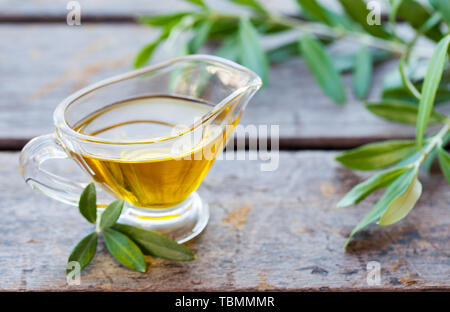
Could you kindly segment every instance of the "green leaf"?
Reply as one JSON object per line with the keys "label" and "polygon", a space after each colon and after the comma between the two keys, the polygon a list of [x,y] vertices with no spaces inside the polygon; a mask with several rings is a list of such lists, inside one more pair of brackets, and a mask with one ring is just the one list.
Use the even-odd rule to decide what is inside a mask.
{"label": "green leaf", "polygon": [[102,231],[107,249],[116,260],[125,266],[133,270],[141,272],[145,272],[147,267],[144,257],[141,251],[137,245],[130,239],[125,235],[111,228],[107,228]]}
{"label": "green leaf", "polygon": [[269,65],[267,57],[260,43],[257,31],[252,24],[247,18],[240,19],[239,32],[240,54],[240,58],[243,65],[249,68],[259,75],[266,85],[268,81]]}
{"label": "green leaf", "polygon": [[189,41],[188,45],[189,53],[197,53],[198,50],[203,46],[207,39],[212,26],[212,25],[211,21],[207,20],[200,22],[194,29],[194,37]]}
{"label": "green leaf", "polygon": [[96,191],[94,183],[92,182],[86,186],[81,195],[80,198],[78,206],[79,207],[79,211],[88,222],[95,224],[96,222],[97,213],[96,198]]}
{"label": "green leaf", "polygon": [[204,2],[203,0],[184,0],[186,1],[194,4],[201,7],[206,9],[207,7],[207,6]]}
{"label": "green leaf", "polygon": [[357,225],[352,231],[348,238],[347,242],[345,243],[344,248],[346,248],[350,241],[353,236],[359,231],[370,224],[378,220],[383,214],[389,206],[395,199],[403,194],[408,188],[412,181],[417,175],[417,169],[413,168],[407,171],[400,176],[387,188],[385,192],[370,211]]}
{"label": "green leaf", "polygon": [[357,185],[350,190],[337,204],[337,208],[344,208],[355,204],[359,202],[375,191],[385,187],[392,183],[398,177],[408,170],[407,166],[402,168],[397,168],[387,171],[381,172],[373,176],[369,179]]}
{"label": "green leaf", "polygon": [[299,55],[298,43],[295,41],[268,51],[267,53],[270,63],[275,63],[284,61],[291,58]]}
{"label": "green leaf", "polygon": [[[442,16],[439,12],[435,12],[434,14],[429,17],[425,23],[421,26],[417,32],[416,36],[418,37],[423,34],[426,33],[434,27],[439,27],[439,22],[440,24],[442,20]],[[437,42],[441,37],[442,39],[442,35],[440,32],[439,35],[436,40]]]}
{"label": "green leaf", "polygon": [[399,221],[408,215],[417,202],[422,192],[422,186],[416,175],[412,180],[405,191],[400,195],[395,198],[388,206],[382,215],[378,223],[380,225],[385,226],[393,224]]}
{"label": "green leaf", "polygon": [[220,47],[215,51],[215,55],[234,61],[235,61],[239,58],[240,52],[239,37],[237,36],[231,36],[224,40],[224,41]]}
{"label": "green leaf", "polygon": [[140,23],[145,24],[156,27],[165,27],[170,23],[178,23],[181,19],[187,15],[192,14],[191,12],[178,12],[178,13],[163,15],[149,16],[145,16],[141,17],[138,19]]}
{"label": "green leaf", "polygon": [[[398,67],[386,74],[383,81],[383,93],[382,95],[383,99],[399,99],[417,103],[417,101],[404,86]],[[418,90],[422,90],[423,81],[426,74],[428,64],[428,60],[422,60],[411,62],[410,63],[408,75],[414,85]],[[444,70],[443,76],[436,95],[435,104],[448,102],[450,99],[450,70]]]}
{"label": "green leaf", "polygon": [[356,54],[345,54],[341,55],[334,55],[332,59],[333,64],[337,71],[341,73],[351,71],[355,68],[356,62]]}
{"label": "green leaf", "polygon": [[[396,122],[407,124],[415,125],[416,123],[418,111],[418,106],[410,103],[396,100],[385,100],[380,102],[372,103],[366,103],[365,107],[374,114],[385,119]],[[436,111],[432,111],[429,122],[431,124],[436,124],[442,122],[446,117]]]}
{"label": "green leaf", "polygon": [[396,163],[417,151],[414,140],[389,140],[384,142],[370,143],[362,146],[342,153],[335,158],[338,161],[347,167],[358,170],[373,170],[388,167]]}
{"label": "green leaf", "polygon": [[[431,14],[428,9],[417,1],[413,0],[409,0],[407,1],[403,1],[398,8],[397,12],[397,16],[408,23],[414,28],[418,30],[423,26],[431,16]],[[437,25],[425,32],[426,36],[435,41],[439,41],[443,36]]]}
{"label": "green leaf", "polygon": [[442,148],[446,146],[450,140],[450,132],[447,132],[442,139],[442,143],[438,146],[436,146],[433,148],[432,149],[425,159],[422,166],[428,173],[430,171],[432,166],[435,159],[438,155],[439,150],[442,146]]}
{"label": "green leaf", "polygon": [[434,161],[438,155],[439,147],[445,147],[448,143],[450,140],[450,132],[447,132],[442,139],[442,141],[438,146],[434,146],[424,160],[422,166],[425,170],[425,171],[430,172],[432,166],[434,162]]}
{"label": "green leaf", "polygon": [[399,6],[400,6],[403,0],[391,0],[389,1],[391,8],[389,12],[389,22],[393,30],[394,28],[397,14]]}
{"label": "green leaf", "polygon": [[323,8],[329,21],[331,25],[336,27],[339,28],[343,28],[343,29],[352,31],[353,29],[353,22],[347,15],[341,14],[325,8]]}
{"label": "green leaf", "polygon": [[239,19],[232,16],[230,17],[225,17],[215,18],[213,24],[211,28],[209,37],[211,38],[218,39],[222,39],[226,40],[230,37],[235,37],[235,36],[238,31],[239,23]]}
{"label": "green leaf", "polygon": [[334,66],[330,58],[325,51],[324,47],[318,40],[314,39],[307,35],[303,35],[299,42],[299,48],[311,72],[324,92],[333,99],[337,103],[342,104],[346,101],[344,86],[340,75]]}
{"label": "green leaf", "polygon": [[[83,270],[92,260],[96,252],[97,244],[97,240],[98,236],[96,232],[93,232],[82,239],[76,246],[72,251],[68,259],[68,263],[74,261],[78,262],[80,266],[80,270]],[[66,269],[66,274],[69,274],[72,270]]]}
{"label": "green leaf", "polygon": [[102,230],[109,227],[113,226],[116,222],[120,216],[124,205],[124,200],[120,199],[115,201],[108,205],[106,209],[104,211],[101,216],[100,225],[100,229]]}
{"label": "green leaf", "polygon": [[417,145],[420,149],[422,147],[424,135],[432,112],[437,90],[438,89],[445,65],[447,56],[447,52],[450,41],[450,35],[446,35],[437,45],[432,55],[428,65],[421,93],[421,99],[419,103],[419,109],[416,130],[416,137]]}
{"label": "green leaf", "polygon": [[266,9],[260,4],[258,0],[230,0],[230,1],[241,5],[246,6],[254,10],[255,12],[260,13],[264,15],[267,15],[268,13]]}
{"label": "green leaf", "polygon": [[435,159],[436,159],[438,152],[438,151],[437,147],[434,147],[426,157],[424,161],[423,162],[422,166],[426,172],[430,172]]}
{"label": "green leaf", "polygon": [[440,166],[443,173],[449,184],[450,184],[450,154],[441,147],[439,147],[438,150],[438,157]]}
{"label": "green leaf", "polygon": [[167,39],[174,29],[175,27],[182,28],[186,26],[182,23],[185,21],[193,22],[198,17],[191,14],[191,13],[182,13],[165,16],[159,16],[154,18],[156,20],[152,20],[153,18],[149,17],[143,18],[144,22],[157,24],[163,28],[158,38],[154,40],[154,41],[143,47],[136,57],[134,63],[134,67],[137,68],[141,67],[147,63],[150,59],[157,47],[166,39]]}
{"label": "green leaf", "polygon": [[446,0],[430,0],[431,3],[441,14],[448,26],[449,28],[450,26],[450,1]]}
{"label": "green leaf", "polygon": [[327,24],[330,25],[332,24],[328,17],[326,12],[322,7],[316,0],[297,0],[297,2],[305,13],[309,16],[313,17],[316,20]]}
{"label": "green leaf", "polygon": [[370,87],[372,74],[372,58],[369,50],[366,46],[362,46],[356,56],[356,64],[355,71],[353,77],[353,88],[358,98],[362,99],[366,97]]}
{"label": "green leaf", "polygon": [[136,57],[134,63],[134,67],[137,68],[144,66],[150,59],[152,55],[157,47],[161,42],[161,41],[162,40],[158,39],[143,47]]}
{"label": "green leaf", "polygon": [[407,74],[406,73],[404,64],[405,56],[404,54],[400,59],[399,62],[399,70],[401,77],[403,85],[414,97],[420,101],[421,95],[414,85],[410,80]]}
{"label": "green leaf", "polygon": [[366,7],[366,3],[362,0],[339,0],[339,1],[348,15],[356,22],[360,24],[366,31],[374,36],[382,38],[389,38],[390,34],[380,25],[375,24],[373,25],[369,25],[367,20],[371,11]]}
{"label": "green leaf", "polygon": [[155,232],[149,231],[131,226],[119,224],[116,224],[113,228],[125,234],[133,240],[141,249],[144,253],[156,257],[178,261],[190,261],[195,259],[195,255],[187,248],[164,236]]}

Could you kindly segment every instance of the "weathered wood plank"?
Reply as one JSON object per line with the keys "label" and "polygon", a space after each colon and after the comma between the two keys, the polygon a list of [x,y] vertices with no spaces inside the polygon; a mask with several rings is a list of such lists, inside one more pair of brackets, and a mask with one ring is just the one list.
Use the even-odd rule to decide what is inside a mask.
{"label": "weathered wood plank", "polygon": [[[136,25],[95,25],[76,27],[51,24],[37,25],[0,25],[0,36],[4,42],[15,42],[0,46],[0,95],[0,148],[19,148],[29,138],[52,131],[52,112],[59,102],[74,91],[93,82],[130,69],[133,58],[139,48],[154,38],[156,30]],[[367,111],[359,101],[354,98],[349,87],[347,105],[340,107],[324,96],[301,59],[295,59],[272,66],[269,87],[259,92],[249,105],[242,119],[242,125],[279,125],[282,148],[345,148],[380,139],[410,137],[414,135],[414,129],[408,126],[397,125],[377,118]],[[374,75],[374,87],[371,94],[371,99],[379,96],[383,74],[394,65],[387,63],[379,66]],[[345,76],[346,85],[351,85],[351,76]]]}
{"label": "weathered wood plank", "polygon": [[[87,16],[107,16],[111,17],[118,16],[135,16],[148,14],[148,15],[168,12],[176,10],[182,10],[195,9],[195,6],[186,1],[180,0],[151,1],[147,0],[131,0],[127,1],[113,0],[97,0],[93,1],[89,0],[77,0],[80,3],[82,15]],[[0,17],[6,17],[13,16],[25,18],[43,16],[54,16],[65,17],[68,11],[66,8],[67,2],[56,0],[24,0],[19,2],[12,0],[0,0]],[[299,11],[295,0],[259,0],[268,8],[277,10],[286,14],[295,14]],[[213,0],[211,1],[205,0],[211,7],[217,10],[228,10],[237,8],[231,2],[226,0],[219,1]]]}
{"label": "weathered wood plank", "polygon": [[[161,291],[262,290],[363,290],[367,289],[392,290],[449,289],[450,263],[449,259],[450,219],[448,212],[450,201],[450,188],[439,173],[421,177],[424,187],[423,195],[417,206],[408,217],[396,225],[384,228],[374,226],[362,233],[346,253],[341,248],[349,232],[375,201],[375,197],[370,197],[357,207],[340,210],[334,208],[335,204],[349,188],[363,177],[343,168],[333,161],[334,152],[281,152],[279,168],[272,172],[261,172],[259,161],[217,161],[198,191],[211,207],[211,219],[206,231],[195,241],[189,244],[199,258],[186,264],[153,259],[148,274],[136,273],[120,266],[101,247],[94,261],[82,275],[80,286],[67,286],[64,273],[66,259],[71,249],[92,227],[78,214],[77,209],[57,202],[29,189],[18,175],[17,161],[18,153],[2,152],[0,156],[0,186],[2,197],[0,205],[0,290],[157,290]],[[369,261],[379,261],[381,268],[381,286],[368,286],[366,282],[366,266]]]}

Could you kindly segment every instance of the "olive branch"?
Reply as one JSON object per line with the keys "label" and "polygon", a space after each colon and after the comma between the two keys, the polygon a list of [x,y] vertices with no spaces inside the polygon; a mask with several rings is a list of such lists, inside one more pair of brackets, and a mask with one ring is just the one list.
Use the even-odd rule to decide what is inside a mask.
{"label": "olive branch", "polygon": [[94,257],[96,252],[99,235],[102,235],[107,249],[112,256],[121,264],[133,270],[141,272],[146,272],[147,268],[147,262],[144,256],[149,256],[178,261],[190,261],[195,259],[195,256],[189,249],[167,237],[155,232],[146,230],[132,226],[116,223],[120,216],[124,205],[124,200],[120,199],[112,202],[99,215],[97,209],[95,183],[90,183],[85,188],[80,196],[79,205],[79,212],[87,221],[95,225],[95,230],[91,233],[83,238],[74,248],[69,257],[66,272],[67,275],[72,274],[76,267],[70,265],[74,262],[77,262],[81,271],[91,262]]}
{"label": "olive branch", "polygon": [[[259,74],[265,84],[269,84],[269,70],[270,64],[301,56],[324,94],[338,104],[346,103],[345,88],[341,77],[343,73],[353,72],[352,90],[359,99],[364,100],[370,91],[373,68],[377,63],[389,59],[398,59],[398,67],[385,76],[380,102],[365,103],[365,107],[374,114],[390,121],[416,126],[416,140],[392,140],[368,144],[342,153],[335,158],[345,166],[355,170],[372,170],[385,169],[352,188],[337,204],[341,208],[356,204],[375,191],[385,188],[384,192],[375,205],[350,234],[346,247],[354,234],[375,221],[380,225],[388,225],[398,222],[410,212],[421,195],[422,186],[418,178],[420,167],[428,171],[436,156],[446,180],[450,183],[450,156],[445,147],[450,138],[450,117],[438,112],[440,106],[450,100],[450,75],[447,58],[450,35],[450,2],[446,0],[430,0],[426,3],[413,0],[391,0],[386,25],[377,24],[369,25],[366,18],[370,12],[363,0],[337,0],[340,11],[323,6],[318,0],[297,0],[299,16],[285,16],[268,9],[256,0],[228,0],[239,8],[235,14],[218,12],[203,0],[185,0],[195,5],[196,9],[162,15],[141,17],[139,22],[161,30],[157,39],[145,46],[136,57],[134,66],[139,67],[147,63],[161,44],[181,55],[197,52],[208,42],[217,47],[213,53],[217,55],[240,63]],[[355,51],[329,54],[327,47],[340,40],[351,40],[359,46]],[[404,38],[399,32],[398,18],[415,32],[412,38]],[[427,127],[432,124],[441,126],[440,130],[426,137]],[[434,49],[430,49],[421,44],[425,40],[436,43]],[[277,41],[276,45],[268,44],[266,39]],[[187,34],[188,40],[178,40]],[[174,45],[182,41],[181,48]]]}

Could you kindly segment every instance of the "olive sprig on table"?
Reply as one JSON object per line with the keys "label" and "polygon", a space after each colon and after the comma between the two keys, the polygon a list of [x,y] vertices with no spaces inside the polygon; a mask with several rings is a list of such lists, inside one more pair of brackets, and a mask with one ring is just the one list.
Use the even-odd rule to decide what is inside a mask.
{"label": "olive sprig on table", "polygon": [[[101,215],[97,215],[96,192],[94,183],[89,183],[81,194],[79,202],[79,210],[82,216],[89,222],[95,225],[95,231],[83,238],[73,250],[68,259],[68,265],[73,261],[79,262],[81,271],[91,262],[96,252],[98,237],[101,232],[108,251],[121,264],[133,270],[146,273],[147,265],[144,255],[179,261],[190,261],[195,259],[195,256],[189,249],[167,237],[157,233],[131,226],[116,223],[122,211],[124,205],[124,201],[120,199],[113,202],[107,206]],[[73,270],[68,267],[65,274],[69,274]]]}
{"label": "olive sprig on table", "polygon": [[[389,15],[389,21],[369,25],[368,20],[373,12],[369,10],[363,0],[335,0],[335,7],[341,7],[341,11],[323,6],[318,0],[296,0],[300,12],[297,17],[283,15],[267,8],[257,0],[227,0],[236,10],[219,11],[213,8],[215,1],[191,0],[184,0],[195,5],[195,9],[154,16],[144,16],[139,19],[141,23],[161,30],[159,36],[144,47],[135,58],[135,67],[143,66],[149,61],[157,48],[162,45],[166,51],[180,55],[196,53],[208,42],[217,44],[214,54],[240,63],[254,71],[268,84],[270,64],[301,56],[324,94],[340,105],[346,102],[345,88],[341,76],[345,72],[353,72],[353,92],[360,99],[365,99],[371,88],[373,67],[376,63],[387,59],[407,56],[411,60],[404,64],[406,72],[416,86],[421,86],[424,77],[422,61],[428,59],[431,54],[431,48],[423,46],[423,37],[438,43],[445,35],[443,28],[450,26],[450,7],[447,0],[430,0],[427,5],[416,0],[392,0]],[[404,100],[411,104],[417,103],[416,99],[409,94],[396,70],[386,77],[383,89],[383,100]],[[414,33],[411,39],[399,34],[396,22],[397,17],[410,26]],[[342,51],[326,48],[341,40],[352,41],[355,45]],[[440,101],[450,99],[450,89],[448,85],[439,86],[438,97]]]}
{"label": "olive sprig on table", "polygon": [[[396,122],[416,124],[416,140],[391,140],[368,144],[342,153],[336,157],[339,162],[352,169],[359,170],[373,170],[389,168],[376,174],[369,179],[355,186],[338,203],[338,208],[343,208],[356,204],[375,191],[382,188],[386,188],[384,193],[371,210],[360,222],[351,233],[345,247],[347,246],[354,234],[375,221],[380,225],[384,226],[393,224],[406,217],[418,200],[422,192],[422,186],[418,178],[420,166],[422,166],[429,170],[434,159],[437,155],[442,172],[450,185],[450,154],[444,149],[450,138],[450,116],[446,116],[433,110],[437,93],[447,61],[447,56],[450,43],[450,33],[438,43],[432,55],[427,68],[422,88],[419,92],[403,73],[403,78],[409,91],[416,96],[419,102],[418,107],[398,102],[394,109],[389,109],[389,104],[368,104],[369,108],[382,117]],[[440,130],[425,138],[425,133],[429,124],[441,124]]]}

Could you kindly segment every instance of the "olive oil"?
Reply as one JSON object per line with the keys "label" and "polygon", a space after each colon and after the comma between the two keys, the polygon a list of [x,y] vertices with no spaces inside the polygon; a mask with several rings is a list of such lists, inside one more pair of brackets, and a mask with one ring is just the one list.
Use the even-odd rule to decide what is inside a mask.
{"label": "olive oil", "polygon": [[[226,107],[214,119],[219,122],[220,126],[208,128],[201,125],[193,130],[188,128],[197,120],[205,116],[214,106],[190,99],[167,96],[153,96],[133,99],[111,105],[89,116],[74,127],[77,132],[102,139],[133,143],[139,143],[132,152],[125,148],[123,154],[117,159],[73,153],[74,158],[92,175],[95,181],[101,184],[105,189],[138,207],[147,208],[166,208],[179,204],[197,189],[238,122],[238,118],[229,122],[227,128],[224,119],[230,107]],[[179,133],[199,132],[196,139],[190,139],[188,145],[184,144],[183,153],[175,152],[174,145],[180,138]],[[181,124],[188,127],[182,130]]]}

